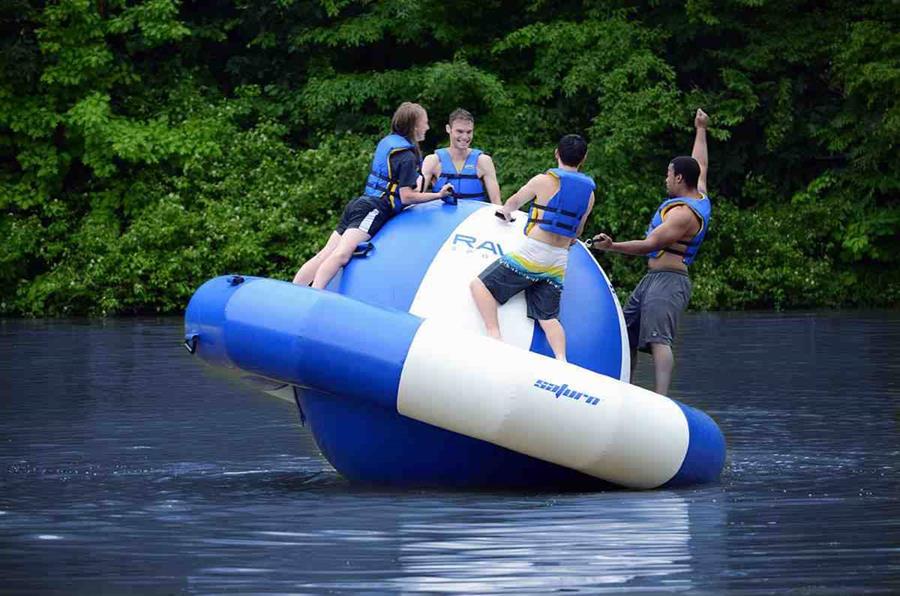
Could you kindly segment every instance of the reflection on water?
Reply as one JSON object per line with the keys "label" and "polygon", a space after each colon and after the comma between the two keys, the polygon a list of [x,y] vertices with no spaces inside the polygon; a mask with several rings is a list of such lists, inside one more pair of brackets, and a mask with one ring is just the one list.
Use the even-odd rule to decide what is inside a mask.
{"label": "reflection on water", "polygon": [[424,519],[418,515],[402,522],[398,529],[403,539],[399,557],[405,576],[390,583],[398,589],[412,591],[433,590],[478,593],[497,591],[533,590],[552,587],[559,589],[587,588],[641,582],[655,586],[670,577],[669,586],[690,587],[692,559],[689,549],[690,528],[687,503],[675,493],[661,493],[648,499],[635,495],[601,495],[567,498],[536,504],[530,499],[473,511],[460,523],[458,513],[451,511]]}
{"label": "reflection on water", "polygon": [[[99,322],[0,322],[0,593],[109,592],[462,592],[698,593],[798,591],[802,593],[891,592],[900,589],[897,402],[900,392],[900,315],[891,313],[825,315],[692,315],[682,323],[674,396],[713,415],[729,441],[729,460],[720,484],[676,491],[568,493],[397,491],[349,485],[322,460],[291,404],[248,389],[197,365],[179,345],[180,320],[148,319]],[[651,382],[649,362],[641,361],[637,377],[644,384]]]}

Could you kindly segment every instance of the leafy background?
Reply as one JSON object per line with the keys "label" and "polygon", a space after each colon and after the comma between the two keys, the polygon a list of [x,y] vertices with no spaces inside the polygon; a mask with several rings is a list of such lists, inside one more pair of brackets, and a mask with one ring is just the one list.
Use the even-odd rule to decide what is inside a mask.
{"label": "leafy background", "polygon": [[[443,120],[454,107],[466,107],[477,117],[476,143],[493,155],[505,197],[550,163],[555,140],[569,131],[586,135],[591,147],[585,170],[599,181],[598,202],[589,231],[605,230],[622,239],[640,236],[662,195],[665,166],[672,156],[690,152],[693,112],[699,105],[711,114],[710,185],[715,204],[714,224],[695,267],[693,309],[897,306],[900,296],[898,249],[900,170],[900,37],[896,1],[733,0],[552,2],[393,0],[382,1],[208,0],[202,2],[94,0],[0,0],[0,315],[37,315],[181,312],[195,287],[213,275],[237,271],[287,279],[329,234],[345,202],[359,193],[374,142],[386,131],[393,108],[403,100],[421,101],[433,121],[425,149],[444,143]],[[600,260],[622,292],[631,288],[645,267],[641,259],[606,254]]]}

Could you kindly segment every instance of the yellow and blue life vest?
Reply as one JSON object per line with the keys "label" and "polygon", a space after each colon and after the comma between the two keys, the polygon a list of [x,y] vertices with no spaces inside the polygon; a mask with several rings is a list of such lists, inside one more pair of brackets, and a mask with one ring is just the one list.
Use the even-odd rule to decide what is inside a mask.
{"label": "yellow and blue life vest", "polygon": [[400,135],[392,133],[380,140],[376,148],[363,194],[367,196],[386,199],[394,212],[399,212],[404,208],[400,199],[399,190],[396,176],[391,172],[390,157],[396,153],[408,150],[415,150],[415,146],[407,139]]}
{"label": "yellow and blue life vest", "polygon": [[472,148],[462,168],[458,171],[447,148],[443,148],[436,151],[441,167],[441,175],[437,179],[433,187],[434,191],[438,192],[445,184],[450,183],[454,189],[454,197],[458,199],[464,199],[488,201],[483,182],[477,175],[477,160],[483,152],[478,149]]}
{"label": "yellow and blue life vest", "polygon": [[585,174],[555,168],[547,171],[547,174],[556,177],[559,181],[559,189],[546,205],[539,205],[535,200],[532,204],[525,230],[526,235],[535,224],[546,231],[568,237],[575,237],[582,218],[589,207],[591,195],[596,186],[593,179]]}
{"label": "yellow and blue life vest", "polygon": [[661,225],[668,211],[672,208],[680,205],[684,205],[690,208],[701,224],[700,230],[689,242],[677,241],[673,244],[679,245],[683,250],[673,247],[666,247],[648,255],[648,258],[655,258],[666,252],[682,256],[684,264],[689,265],[693,262],[707,232],[711,216],[711,203],[708,196],[704,195],[700,198],[682,197],[670,198],[662,202],[650,222],[645,237],[649,236],[654,229]]}

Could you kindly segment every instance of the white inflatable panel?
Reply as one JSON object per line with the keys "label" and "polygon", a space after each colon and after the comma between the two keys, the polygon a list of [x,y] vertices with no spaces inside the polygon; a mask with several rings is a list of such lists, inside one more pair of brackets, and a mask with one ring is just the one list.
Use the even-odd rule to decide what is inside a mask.
{"label": "white inflatable panel", "polygon": [[[457,329],[471,331],[483,336],[485,329],[470,292],[469,283],[498,257],[515,249],[525,240],[523,229],[525,213],[520,213],[514,223],[506,223],[495,217],[496,206],[490,205],[477,211],[463,221],[452,233],[436,255],[421,282],[409,311],[410,313],[426,319],[433,318],[444,322]],[[498,318],[504,341],[526,350],[531,346],[535,323],[526,316],[525,294],[521,292],[498,309]]]}
{"label": "white inflatable panel", "polygon": [[561,362],[517,347],[434,320],[424,320],[412,343],[402,371],[397,401],[399,414],[446,429],[489,442],[618,484],[636,488],[652,488],[667,482],[679,469],[687,450],[689,438],[687,423],[678,405],[665,397],[570,364]]}

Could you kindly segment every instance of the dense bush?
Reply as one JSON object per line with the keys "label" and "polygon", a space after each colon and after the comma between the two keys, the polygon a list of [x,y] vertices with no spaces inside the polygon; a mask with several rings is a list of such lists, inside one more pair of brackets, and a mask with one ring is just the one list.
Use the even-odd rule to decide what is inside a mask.
{"label": "dense bush", "polygon": [[[502,2],[227,0],[208,2],[89,0],[0,0],[0,314],[44,315],[179,312],[196,286],[212,275],[233,271],[288,278],[328,235],[346,201],[359,192],[373,145],[386,130],[392,109],[402,100],[421,101],[433,120],[425,148],[444,142],[443,117],[460,105],[477,115],[476,143],[493,154],[505,196],[551,162],[553,144],[562,133],[581,132],[591,143],[586,168],[601,184],[590,231],[605,230],[622,239],[640,236],[659,201],[667,159],[690,151],[692,112],[701,105],[712,115],[710,184],[715,204],[713,227],[694,269],[694,308],[797,308],[897,304],[900,299],[898,257],[900,166],[900,36],[889,3],[750,0],[659,2]],[[638,280],[643,260],[606,254],[600,259],[623,294]]]}

